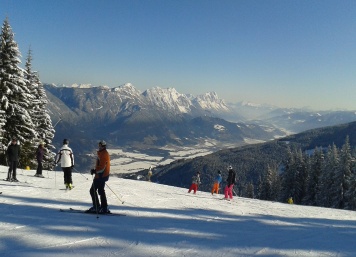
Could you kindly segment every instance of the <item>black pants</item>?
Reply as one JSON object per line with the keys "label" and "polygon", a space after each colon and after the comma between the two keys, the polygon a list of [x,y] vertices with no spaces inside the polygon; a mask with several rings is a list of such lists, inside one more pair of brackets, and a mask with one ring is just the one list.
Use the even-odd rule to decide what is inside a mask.
{"label": "black pants", "polygon": [[[107,208],[108,205],[105,191],[105,182],[108,180],[100,178],[98,179],[94,179],[92,185],[90,189],[90,193],[92,200],[94,208],[95,206],[98,210],[100,208],[98,207]],[[100,195],[100,201],[99,203],[98,194]],[[101,205],[100,203],[101,201]]]}
{"label": "black pants", "polygon": [[8,178],[9,179],[14,178],[12,179],[17,179],[16,177],[16,173],[17,165],[18,161],[10,161],[9,163]]}
{"label": "black pants", "polygon": [[72,184],[72,168],[70,167],[63,167],[62,169],[64,173],[64,183],[67,184]]}
{"label": "black pants", "polygon": [[42,161],[36,161],[38,162],[38,166],[37,169],[36,174],[38,174],[42,175],[43,166],[42,165]]}

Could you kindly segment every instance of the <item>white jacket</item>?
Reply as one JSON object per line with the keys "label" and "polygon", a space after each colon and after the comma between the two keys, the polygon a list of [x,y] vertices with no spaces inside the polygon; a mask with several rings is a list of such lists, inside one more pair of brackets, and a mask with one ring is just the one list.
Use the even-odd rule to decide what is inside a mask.
{"label": "white jacket", "polygon": [[64,144],[59,151],[56,157],[56,163],[59,163],[60,160],[61,164],[62,169],[63,168],[70,167],[74,166],[74,155],[71,148],[69,148],[67,144]]}

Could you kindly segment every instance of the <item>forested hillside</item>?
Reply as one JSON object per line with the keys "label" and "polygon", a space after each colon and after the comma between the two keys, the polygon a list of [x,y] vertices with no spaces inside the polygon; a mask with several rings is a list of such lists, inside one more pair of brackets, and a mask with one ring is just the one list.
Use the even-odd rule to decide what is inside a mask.
{"label": "forested hillside", "polygon": [[[252,197],[285,202],[288,197],[293,197],[295,202],[300,204],[317,205],[340,208],[355,209],[353,192],[356,185],[355,168],[356,122],[308,131],[295,135],[265,143],[258,144],[223,150],[206,156],[183,160],[179,160],[165,166],[159,166],[155,168],[152,180],[160,183],[188,188],[191,182],[191,178],[195,172],[200,171],[202,183],[198,189],[205,191],[211,191],[213,180],[218,170],[222,170],[223,178],[227,179],[227,166],[231,164],[237,173],[238,181],[234,190],[241,196]],[[333,184],[327,183],[332,180]],[[146,171],[142,171],[143,176]]]}

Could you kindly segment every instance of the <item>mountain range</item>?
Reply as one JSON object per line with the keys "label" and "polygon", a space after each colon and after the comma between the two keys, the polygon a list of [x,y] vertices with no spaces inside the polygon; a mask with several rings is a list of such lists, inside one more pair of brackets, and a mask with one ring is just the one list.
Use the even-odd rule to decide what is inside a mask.
{"label": "mountain range", "polygon": [[111,148],[134,149],[138,151],[151,151],[165,145],[192,146],[209,141],[218,142],[213,146],[217,150],[222,149],[226,145],[242,146],[251,141],[266,141],[285,136],[312,128],[328,126],[356,120],[356,112],[315,112],[298,109],[286,109],[270,106],[256,105],[243,103],[233,104],[227,104],[214,92],[210,92],[196,96],[178,93],[174,88],[165,88],[155,87],[142,92],[129,83],[118,87],[110,88],[105,86],[77,85],[68,86],[48,84],[44,85],[49,102],[47,106],[56,130],[54,145],[58,148],[64,138],[69,138],[72,147],[78,153],[77,164],[83,167],[90,166],[92,161],[87,158],[87,154],[95,150],[98,140],[106,140]]}

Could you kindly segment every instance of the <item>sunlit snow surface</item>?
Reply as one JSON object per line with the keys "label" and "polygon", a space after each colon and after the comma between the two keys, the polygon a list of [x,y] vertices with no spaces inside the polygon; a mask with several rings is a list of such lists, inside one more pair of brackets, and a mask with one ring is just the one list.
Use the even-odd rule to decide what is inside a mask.
{"label": "sunlit snow surface", "polygon": [[[69,192],[63,189],[63,174],[58,167],[56,171],[44,171],[45,178],[34,178],[34,171],[18,170],[18,178],[20,183],[0,181],[0,214],[0,256],[29,256],[33,257],[44,256],[182,256],[200,257],[239,256],[356,256],[356,213],[349,211],[292,205],[235,197],[233,201],[220,200],[223,196],[198,191],[196,195],[187,193],[187,189],[161,185],[144,181],[127,180],[111,177],[107,184],[106,190],[110,207],[113,212],[125,214],[127,216],[100,216],[84,214],[61,213],[58,209],[71,207],[81,209],[89,208],[91,204],[89,193],[92,178],[90,174],[73,174],[75,188]],[[7,168],[0,166],[0,176],[6,178]]]}

